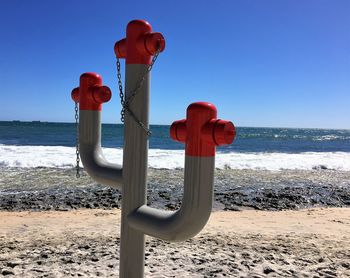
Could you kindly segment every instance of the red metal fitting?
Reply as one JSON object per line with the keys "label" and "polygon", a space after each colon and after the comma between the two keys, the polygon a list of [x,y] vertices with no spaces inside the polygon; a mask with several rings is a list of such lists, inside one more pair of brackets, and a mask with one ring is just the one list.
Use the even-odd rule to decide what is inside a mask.
{"label": "red metal fitting", "polygon": [[80,87],[76,88],[72,90],[71,96],[74,101],[79,103],[79,110],[96,110],[101,111],[102,105],[100,104],[107,102],[111,99],[112,94],[110,89],[106,86],[102,86],[102,80],[101,76],[95,73],[85,73],[80,76]]}
{"label": "red metal fitting", "polygon": [[183,120],[175,121],[171,126],[170,131],[170,135],[173,140],[180,142],[185,142],[186,138],[186,121],[184,118]]}
{"label": "red metal fitting", "polygon": [[111,91],[109,87],[105,86],[94,86],[92,89],[92,95],[95,102],[101,104],[107,102],[111,99]]}
{"label": "red metal fitting", "polygon": [[74,88],[71,93],[71,96],[74,102],[79,103],[79,87],[75,88]]}
{"label": "red metal fitting", "polygon": [[216,108],[213,104],[205,102],[196,102],[188,106],[187,111],[187,118],[173,123],[170,128],[170,135],[173,140],[185,143],[185,155],[206,157],[215,155],[216,146],[219,146],[232,143],[236,134],[234,126],[232,122],[219,119],[217,119],[217,112]]}
{"label": "red metal fitting", "polygon": [[122,58],[126,59],[126,38],[123,39],[115,43],[114,47],[114,51],[116,56],[121,59]]}
{"label": "red metal fitting", "polygon": [[148,53],[150,55],[155,55],[158,49],[162,52],[165,48],[165,40],[162,34],[158,32],[154,32],[156,33],[151,33],[147,34],[139,41],[138,48],[142,48],[141,49],[142,52],[144,48]]}
{"label": "red metal fitting", "polygon": [[115,53],[118,58],[126,58],[126,64],[144,64],[148,65],[151,64],[151,59],[153,55],[155,55],[158,49],[162,52],[165,48],[165,39],[161,33],[152,33],[152,28],[150,24],[146,21],[142,20],[134,20],[128,23],[126,31],[126,38],[123,39],[115,43],[114,50]]}

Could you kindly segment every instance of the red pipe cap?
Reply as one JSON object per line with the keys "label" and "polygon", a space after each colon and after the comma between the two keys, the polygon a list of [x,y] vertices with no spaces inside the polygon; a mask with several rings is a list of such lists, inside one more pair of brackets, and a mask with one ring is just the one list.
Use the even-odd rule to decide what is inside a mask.
{"label": "red pipe cap", "polygon": [[186,119],[182,119],[184,120],[174,121],[170,128],[170,137],[175,141],[181,142],[185,142],[186,138]]}
{"label": "red pipe cap", "polygon": [[79,103],[79,87],[75,88],[74,88],[71,93],[71,98],[72,98],[74,102]]}
{"label": "red pipe cap", "polygon": [[215,155],[216,146],[226,145],[232,143],[236,134],[234,125],[229,121],[217,119],[217,112],[216,108],[213,104],[205,102],[196,102],[188,106],[187,111],[187,118],[179,121],[175,121],[171,126],[170,131],[170,135],[173,140],[180,142],[185,143],[185,153],[190,156],[209,157]]}
{"label": "red pipe cap", "polygon": [[102,86],[102,80],[101,76],[95,73],[85,73],[80,76],[80,86],[72,90],[71,96],[74,101],[79,104],[79,110],[96,110],[100,111],[102,107],[102,103],[108,102],[111,98],[112,94],[110,89],[106,86]]}
{"label": "red pipe cap", "polygon": [[150,55],[155,55],[157,51],[162,52],[165,48],[165,40],[162,34],[158,32],[154,32],[156,33],[150,33],[145,36],[144,41],[144,47]]}
{"label": "red pipe cap", "polygon": [[93,89],[92,95],[95,101],[100,104],[107,102],[111,99],[111,95],[112,95],[110,88],[106,86],[95,86]]}
{"label": "red pipe cap", "polygon": [[213,138],[217,146],[225,145],[230,144],[232,143],[235,137],[236,133],[235,128],[232,122],[223,120],[217,120],[214,127],[213,132]]}
{"label": "red pipe cap", "polygon": [[120,59],[124,58],[125,60],[126,56],[126,40],[125,38],[121,40],[116,42],[114,46],[114,50],[116,57],[120,58]]}

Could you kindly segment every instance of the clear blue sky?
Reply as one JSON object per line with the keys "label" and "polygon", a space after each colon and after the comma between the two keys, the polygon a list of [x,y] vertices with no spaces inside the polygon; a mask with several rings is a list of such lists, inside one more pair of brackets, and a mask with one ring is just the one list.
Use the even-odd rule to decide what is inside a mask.
{"label": "clear blue sky", "polygon": [[166,39],[166,49],[160,56],[153,70],[151,89],[151,124],[167,124],[184,117],[186,107],[193,101],[209,101],[217,106],[221,118],[230,119],[238,126],[314,127],[325,128],[350,128],[350,0],[314,0],[308,1],[282,0],[171,1],[84,1],[13,0],[0,2],[0,91],[1,99],[0,120],[31,120],[73,122],[73,103],[70,98],[70,90],[78,85],[80,73],[91,71],[101,74],[106,85],[110,86],[114,95],[109,103],[103,106],[103,122],[119,123],[120,108],[116,84],[113,46],[116,41],[124,37],[126,24],[133,19],[147,19],[155,30],[163,33]]}

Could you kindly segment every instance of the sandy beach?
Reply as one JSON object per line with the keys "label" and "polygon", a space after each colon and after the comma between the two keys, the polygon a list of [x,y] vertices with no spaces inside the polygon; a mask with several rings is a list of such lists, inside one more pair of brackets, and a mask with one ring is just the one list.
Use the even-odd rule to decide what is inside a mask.
{"label": "sandy beach", "polygon": [[[350,277],[350,208],[312,208],[295,211],[260,211],[254,210],[232,211],[220,211],[214,212],[204,230],[194,238],[182,243],[169,243],[147,236],[145,276],[150,277]],[[9,277],[118,277],[118,268],[120,224],[120,210],[81,209],[68,211],[31,212],[27,211],[17,212],[0,211],[0,274]]]}

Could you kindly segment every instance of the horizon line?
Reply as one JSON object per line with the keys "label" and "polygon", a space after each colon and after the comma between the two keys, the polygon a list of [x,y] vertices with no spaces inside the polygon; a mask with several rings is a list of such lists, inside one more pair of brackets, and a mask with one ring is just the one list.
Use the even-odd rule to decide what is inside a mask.
{"label": "horizon line", "polygon": [[[271,126],[236,126],[235,124],[235,127],[242,128],[266,128],[285,129],[309,129],[328,130],[350,130],[350,128],[339,128],[319,127],[291,127]],[[54,121],[53,122],[49,121],[33,120],[0,120],[0,122],[14,122],[33,123],[54,123],[71,124],[75,124],[75,122]],[[158,124],[154,123],[156,124],[150,124],[150,126],[169,126],[172,124]],[[123,125],[123,123],[102,123],[100,124],[119,125]]]}

